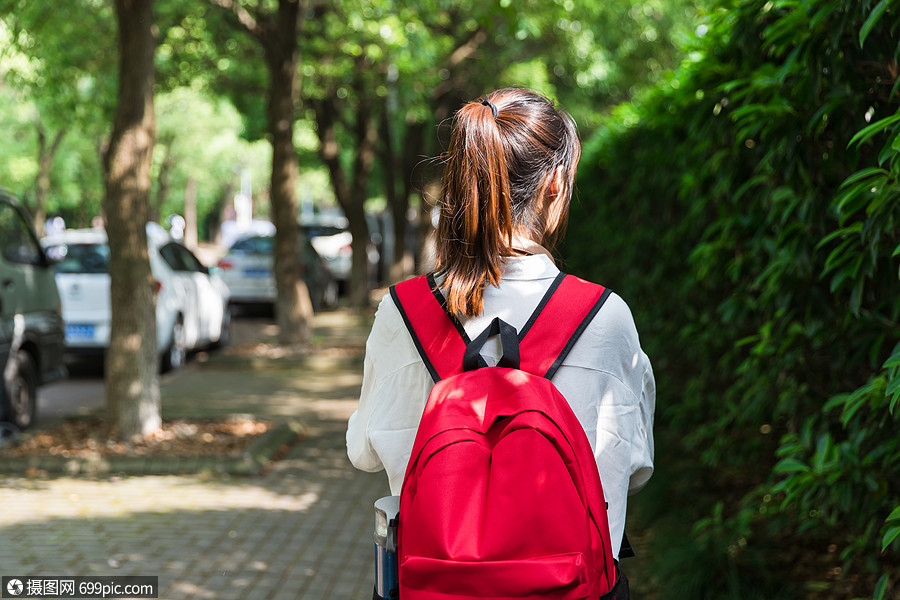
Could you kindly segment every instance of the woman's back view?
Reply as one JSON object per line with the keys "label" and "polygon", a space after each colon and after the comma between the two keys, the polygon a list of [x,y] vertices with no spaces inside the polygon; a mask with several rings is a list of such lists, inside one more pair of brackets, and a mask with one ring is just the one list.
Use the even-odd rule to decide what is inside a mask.
{"label": "woman's back view", "polygon": [[[525,89],[495,91],[481,100],[466,104],[456,115],[447,154],[436,243],[438,267],[434,277],[436,291],[470,340],[480,333],[497,317],[521,331],[559,274],[548,249],[564,228],[580,147],[573,121],[546,99]],[[623,534],[627,496],[644,485],[652,472],[653,451],[652,428],[655,392],[651,364],[642,351],[630,311],[622,299],[613,293],[577,340],[552,379],[584,429],[593,450],[608,505],[613,554],[618,554]],[[367,471],[386,469],[393,494],[399,494],[421,416],[434,381],[425,366],[398,309],[389,296],[379,306],[367,347],[360,406],[350,420],[347,436],[348,453],[354,465]],[[481,350],[488,365],[496,364],[501,354],[499,339]]]}

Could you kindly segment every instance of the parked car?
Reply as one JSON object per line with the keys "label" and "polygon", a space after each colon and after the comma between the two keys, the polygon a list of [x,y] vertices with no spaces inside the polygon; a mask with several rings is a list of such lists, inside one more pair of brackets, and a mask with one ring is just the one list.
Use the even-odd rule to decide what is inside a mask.
{"label": "parked car", "polygon": [[[157,223],[149,223],[146,228],[151,271],[157,283],[156,320],[158,345],[161,355],[161,370],[177,369],[185,363],[187,352],[207,346],[227,343],[231,321],[228,288],[217,273],[207,268],[184,246],[175,240]],[[42,244],[56,263],[56,279],[62,302],[63,317],[66,323],[65,336],[66,351],[71,354],[102,353],[109,345],[111,315],[110,300],[110,280],[108,272],[109,250],[106,232],[103,228],[66,231],[43,239]]]}
{"label": "parked car", "polygon": [[0,189],[0,371],[3,377],[0,387],[0,421],[11,423],[20,430],[32,425],[36,412],[36,391],[39,385],[64,376],[63,357],[64,332],[58,292],[50,262],[42,250],[29,220],[14,197]]}
{"label": "parked car", "polygon": [[307,234],[313,246],[322,258],[327,269],[334,279],[338,281],[342,291],[349,278],[352,262],[351,234],[347,231],[334,226],[320,226],[307,229]]}
{"label": "parked car", "polygon": [[[267,304],[274,303],[276,296],[276,286],[273,270],[275,236],[251,234],[238,238],[218,263],[222,276],[230,291],[231,302],[235,304]],[[301,240],[303,255],[302,259],[306,269],[305,278],[315,312],[333,306],[337,303],[338,290],[337,283],[306,236],[301,235]]]}
{"label": "parked car", "polygon": [[[340,293],[346,292],[352,266],[352,235],[347,228],[347,220],[344,216],[325,215],[318,218],[309,218],[301,222],[301,226],[318,254],[322,257],[325,266],[331,275],[337,281]],[[370,229],[370,241],[367,247],[369,285],[375,286],[379,279],[379,266],[380,258],[378,245],[381,240],[380,235],[376,229],[377,222],[372,218],[367,218]]]}

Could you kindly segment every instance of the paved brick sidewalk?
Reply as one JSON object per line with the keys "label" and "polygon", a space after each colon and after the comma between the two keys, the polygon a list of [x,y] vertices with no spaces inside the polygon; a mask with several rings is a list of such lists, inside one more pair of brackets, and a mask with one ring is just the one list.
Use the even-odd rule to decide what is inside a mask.
{"label": "paved brick sidewalk", "polygon": [[361,376],[360,351],[365,338],[366,320],[333,313],[316,320],[318,332],[336,344],[325,344],[313,359],[299,362],[264,359],[255,363],[212,359],[163,382],[164,415],[232,412],[299,417],[307,426],[307,438],[263,476],[251,478],[188,476],[128,476],[99,479],[75,478],[30,479],[15,477],[0,478],[0,575],[158,575],[162,598],[271,599],[370,599],[373,581],[372,502],[388,492],[385,475],[356,472],[346,458],[344,445],[345,419],[354,406]]}

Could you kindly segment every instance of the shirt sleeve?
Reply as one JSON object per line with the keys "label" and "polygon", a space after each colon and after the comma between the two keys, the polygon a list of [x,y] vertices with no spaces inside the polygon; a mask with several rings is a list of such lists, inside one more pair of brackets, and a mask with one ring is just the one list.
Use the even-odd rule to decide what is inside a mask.
{"label": "shirt sleeve", "polygon": [[379,305],[371,331],[366,343],[366,351],[363,372],[363,377],[358,408],[349,418],[346,439],[348,456],[352,464],[360,470],[374,472],[384,469],[382,461],[371,444],[368,435],[368,427],[376,397],[377,377],[376,357],[386,355],[392,338],[383,317],[385,302],[391,302],[390,296],[385,296]]}
{"label": "shirt sleeve", "polygon": [[645,368],[643,373],[641,393],[639,399],[638,413],[635,420],[635,429],[632,440],[632,447],[631,474],[629,485],[629,494],[635,493],[644,487],[652,475],[654,468],[654,446],[653,429],[655,406],[655,381],[653,371],[648,358],[644,355]]}
{"label": "shirt sleeve", "polygon": [[596,451],[598,455],[598,469],[615,470],[608,478],[610,487],[615,487],[622,498],[641,489],[652,476],[654,455],[653,426],[655,406],[655,380],[650,360],[641,348],[639,336],[631,310],[621,297],[612,293],[586,332],[591,353],[579,359],[583,361],[592,360],[600,381],[598,435]]}

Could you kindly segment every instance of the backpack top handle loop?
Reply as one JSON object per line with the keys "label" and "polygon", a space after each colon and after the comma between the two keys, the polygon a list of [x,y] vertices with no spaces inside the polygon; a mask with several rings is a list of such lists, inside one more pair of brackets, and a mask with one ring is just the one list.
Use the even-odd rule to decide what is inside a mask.
{"label": "backpack top handle loop", "polygon": [[507,368],[520,369],[520,359],[518,333],[514,327],[496,316],[485,330],[467,345],[463,359],[463,371],[471,371],[483,366],[480,355],[481,350],[489,338],[498,335],[500,336],[503,354],[498,366]]}

